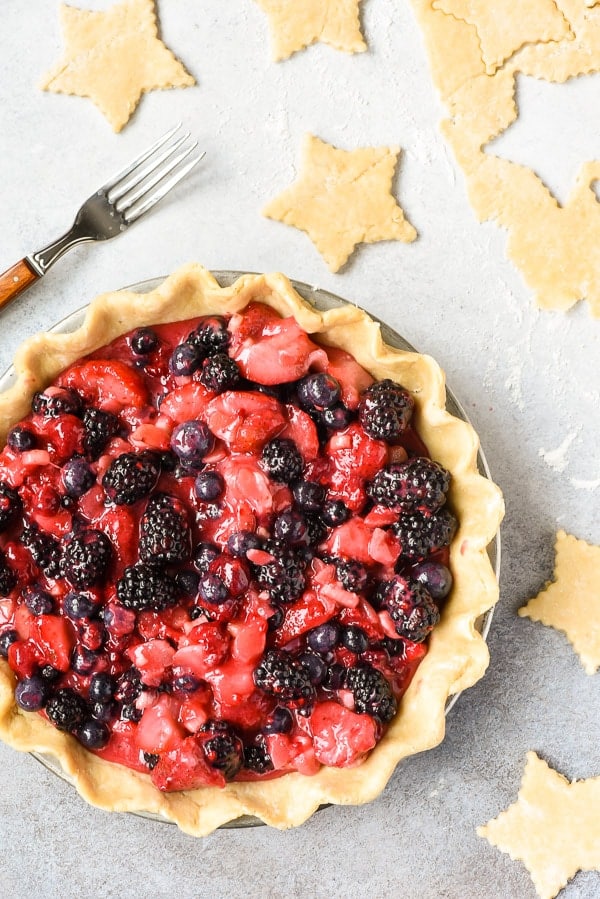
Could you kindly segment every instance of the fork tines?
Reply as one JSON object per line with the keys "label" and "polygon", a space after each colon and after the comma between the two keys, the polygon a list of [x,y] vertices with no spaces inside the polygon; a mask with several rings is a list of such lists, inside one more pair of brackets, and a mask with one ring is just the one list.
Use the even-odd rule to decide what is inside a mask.
{"label": "fork tines", "polygon": [[181,122],[165,134],[124,169],[105,184],[102,189],[108,200],[124,218],[127,223],[133,222],[151,208],[171,190],[204,157],[205,153],[197,151],[198,145],[197,140],[189,145],[190,131],[177,137]]}

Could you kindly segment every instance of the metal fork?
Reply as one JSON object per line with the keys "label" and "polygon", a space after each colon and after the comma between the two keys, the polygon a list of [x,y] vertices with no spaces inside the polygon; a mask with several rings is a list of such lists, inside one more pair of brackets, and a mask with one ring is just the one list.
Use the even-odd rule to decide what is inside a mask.
{"label": "metal fork", "polygon": [[77,212],[73,225],[65,234],[44,248],[25,257],[0,275],[0,309],[39,279],[70,248],[82,242],[107,240],[124,231],[163,198],[206,155],[197,151],[198,143],[186,144],[190,136],[189,132],[176,136],[181,126],[180,122],[89,197]]}

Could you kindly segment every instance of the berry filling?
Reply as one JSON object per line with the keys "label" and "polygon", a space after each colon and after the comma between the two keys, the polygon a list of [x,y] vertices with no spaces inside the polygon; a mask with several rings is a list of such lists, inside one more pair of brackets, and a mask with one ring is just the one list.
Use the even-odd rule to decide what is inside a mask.
{"label": "berry filling", "polygon": [[15,699],[21,709],[37,713],[101,757],[149,774],[157,788],[169,791],[275,777],[290,771],[313,774],[323,765],[341,767],[359,764],[385,733],[422,657],[452,584],[447,555],[457,523],[445,503],[451,476],[431,458],[413,426],[413,397],[392,380],[375,381],[346,351],[316,345],[292,318],[283,318],[264,304],[252,303],[241,313],[136,329],[66,369],[52,386],[34,396],[30,415],[13,427],[0,457],[0,652],[16,675]]}

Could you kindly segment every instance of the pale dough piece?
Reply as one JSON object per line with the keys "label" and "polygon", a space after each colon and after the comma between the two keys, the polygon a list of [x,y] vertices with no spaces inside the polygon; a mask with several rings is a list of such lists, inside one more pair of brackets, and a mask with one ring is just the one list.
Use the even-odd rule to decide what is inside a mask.
{"label": "pale dough piece", "polygon": [[361,52],[367,49],[360,29],[359,10],[360,0],[255,0],[269,17],[272,49],[274,60],[279,61],[289,57],[294,53],[317,41],[329,44],[337,49],[351,53]]}
{"label": "pale dough piece", "polygon": [[[429,52],[432,75],[450,116],[442,122],[442,131],[450,143],[466,177],[469,198],[480,221],[493,220],[508,230],[507,252],[535,294],[539,306],[545,309],[566,310],[585,297],[593,315],[600,318],[600,206],[593,188],[600,175],[600,161],[583,162],[568,201],[562,207],[534,171],[485,151],[488,143],[516,120],[518,113],[515,100],[515,77],[518,72],[558,83],[576,75],[600,70],[600,8],[595,2],[592,9],[580,0],[561,0],[560,9],[571,30],[564,39],[525,45],[491,76],[486,72],[475,28],[465,20],[433,8],[432,0],[412,0]],[[474,5],[457,0],[436,0],[449,10]],[[519,23],[523,5],[512,4],[509,19]]]}
{"label": "pale dough piece", "polygon": [[154,0],[125,0],[104,12],[78,9],[67,5],[61,5],[60,15],[65,47],[63,58],[46,76],[40,87],[45,90],[90,98],[107,118],[115,131],[120,131],[133,113],[143,93],[154,89],[194,85],[194,79],[158,37]]}
{"label": "pale dough piece", "polygon": [[418,233],[406,220],[403,211],[391,194],[392,181],[400,149],[392,147],[374,148],[368,147],[350,151],[338,149],[311,135],[307,135],[304,143],[301,174],[291,186],[269,203],[263,211],[264,215],[301,229],[307,233],[333,272],[338,271],[345,263],[358,243],[371,243],[384,240],[414,241]]}
{"label": "pale dough piece", "polygon": [[524,44],[559,40],[570,35],[570,27],[552,0],[522,0],[517,4],[512,0],[497,0],[492,4],[487,0],[435,0],[434,7],[468,23],[475,27],[481,46],[482,56],[487,72],[492,74]]}
{"label": "pale dough piece", "polygon": [[477,829],[477,833],[516,861],[522,861],[530,874],[540,899],[552,899],[578,871],[600,871],[600,777],[570,783],[566,778],[551,768],[533,752],[528,752],[526,766],[517,801],[488,824]]}
{"label": "pale dough piece", "polygon": [[587,673],[591,675],[600,667],[600,547],[591,545],[561,530],[557,534],[555,549],[556,557],[555,561],[554,582],[548,584],[546,588],[519,610],[519,615],[553,627],[564,632],[579,656]]}

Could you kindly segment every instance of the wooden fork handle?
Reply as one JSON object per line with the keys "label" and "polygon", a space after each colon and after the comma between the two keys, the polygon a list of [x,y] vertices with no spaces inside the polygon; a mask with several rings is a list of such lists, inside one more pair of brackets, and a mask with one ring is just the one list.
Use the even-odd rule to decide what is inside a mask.
{"label": "wooden fork handle", "polygon": [[26,259],[22,259],[6,271],[0,275],[0,309],[6,305],[41,277],[28,263]]}

